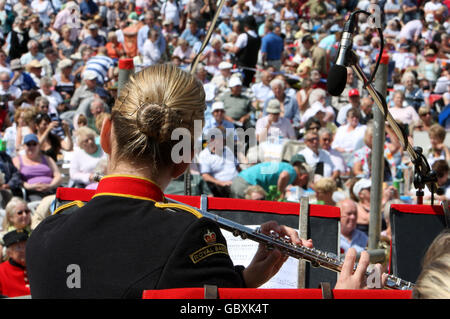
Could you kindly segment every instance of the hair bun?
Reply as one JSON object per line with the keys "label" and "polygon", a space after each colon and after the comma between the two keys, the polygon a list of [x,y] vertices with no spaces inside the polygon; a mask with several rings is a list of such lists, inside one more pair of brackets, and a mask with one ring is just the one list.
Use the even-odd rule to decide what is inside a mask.
{"label": "hair bun", "polygon": [[137,127],[139,131],[148,137],[155,139],[156,141],[160,143],[169,141],[171,137],[172,127],[177,125],[176,115],[177,114],[164,104],[148,103],[143,105],[138,109],[136,117],[136,121]]}

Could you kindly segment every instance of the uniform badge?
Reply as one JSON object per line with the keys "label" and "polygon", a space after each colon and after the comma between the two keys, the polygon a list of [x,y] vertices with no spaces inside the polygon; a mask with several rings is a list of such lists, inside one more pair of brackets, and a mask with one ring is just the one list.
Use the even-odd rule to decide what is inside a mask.
{"label": "uniform badge", "polygon": [[215,243],[216,241],[216,236],[215,232],[212,232],[208,229],[207,233],[203,236],[203,238],[208,245],[211,245]]}

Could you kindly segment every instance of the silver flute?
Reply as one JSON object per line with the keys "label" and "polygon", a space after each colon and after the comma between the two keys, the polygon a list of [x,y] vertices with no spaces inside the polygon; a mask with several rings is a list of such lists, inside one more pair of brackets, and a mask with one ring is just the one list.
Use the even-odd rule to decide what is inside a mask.
{"label": "silver flute", "polygon": [[[187,206],[201,213],[203,217],[217,223],[219,227],[229,231],[236,237],[240,236],[243,239],[249,239],[265,245],[268,250],[277,249],[284,254],[297,259],[303,259],[311,263],[312,267],[322,267],[335,272],[341,272],[343,264],[343,260],[333,253],[324,252],[314,248],[310,248],[293,244],[289,236],[282,237],[274,231],[271,231],[269,235],[262,233],[260,228],[254,229],[247,227],[243,225],[209,212],[203,209],[198,209],[167,197],[168,201]],[[401,290],[412,290],[415,284],[392,275],[388,274],[385,284],[385,288]],[[370,276],[372,272],[366,272],[366,276]],[[354,268],[356,271],[357,264]]]}

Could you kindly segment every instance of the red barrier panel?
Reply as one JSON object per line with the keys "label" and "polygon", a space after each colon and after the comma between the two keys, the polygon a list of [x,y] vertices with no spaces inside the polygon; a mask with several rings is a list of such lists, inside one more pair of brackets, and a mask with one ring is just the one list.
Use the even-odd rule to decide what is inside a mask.
{"label": "red barrier panel", "polygon": [[[322,293],[321,289],[261,289],[239,288],[218,288],[219,299],[322,299]],[[412,291],[408,290],[382,290],[378,289],[352,290],[344,290],[336,289],[332,291],[334,299],[411,299]],[[204,288],[176,288],[178,289],[147,290],[143,292],[143,299],[204,299]]]}
{"label": "red barrier panel", "polygon": [[[219,299],[322,299],[322,294],[321,289],[263,289],[241,288],[218,288]],[[147,290],[143,292],[143,299],[204,299],[204,288],[176,288],[178,289]]]}
{"label": "red barrier panel", "polygon": [[[281,202],[263,201],[239,199],[227,198],[222,198],[208,197],[208,209],[217,210],[261,212],[281,214],[297,215],[299,214],[300,204],[291,202]],[[69,201],[80,200],[86,202],[90,200],[95,193],[95,190],[90,190],[78,188],[67,188],[61,187],[57,189],[56,198],[62,201]],[[340,211],[337,207],[321,205],[310,205],[310,210],[309,215],[313,217],[340,218]],[[200,208],[200,196],[166,195],[165,196],[167,197],[197,208]]]}
{"label": "red barrier panel", "polygon": [[354,290],[337,289],[333,290],[333,299],[411,299],[412,294],[412,290],[384,290],[376,289]]}

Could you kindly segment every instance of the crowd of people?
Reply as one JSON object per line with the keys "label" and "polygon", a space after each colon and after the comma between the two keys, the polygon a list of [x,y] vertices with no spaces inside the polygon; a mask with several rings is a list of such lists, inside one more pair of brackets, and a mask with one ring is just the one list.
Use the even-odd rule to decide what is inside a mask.
{"label": "crowd of people", "polygon": [[[190,165],[191,194],[258,200],[298,201],[301,195],[310,195],[310,202],[341,207],[341,246],[345,252],[350,246],[362,252],[367,246],[370,207],[372,138],[374,133],[373,111],[377,106],[352,68],[348,68],[345,88],[340,96],[331,96],[326,89],[327,75],[335,60],[344,25],[350,13],[358,9],[381,14],[382,38],[366,15],[359,15],[353,46],[360,67],[369,78],[380,53],[381,40],[389,58],[386,97],[389,111],[402,129],[410,144],[416,146],[425,141],[424,155],[437,176],[440,190],[434,197],[437,202],[450,199],[449,165],[450,161],[450,32],[449,1],[270,0],[226,0],[206,47],[201,51],[219,3],[201,0],[134,1],[120,0],[97,1],[23,0],[0,0],[0,133],[0,185],[1,205],[4,210],[2,235],[12,231],[23,230],[29,233],[48,215],[57,187],[64,186],[95,189],[98,183],[94,176],[106,174],[108,156],[100,145],[99,136],[103,123],[110,117],[119,89],[119,59],[132,58],[136,72],[152,65],[171,64],[190,73],[193,60],[200,58],[194,75],[203,85],[206,103],[202,136],[197,140],[202,146]],[[390,241],[389,205],[393,203],[416,203],[412,160],[402,147],[402,140],[386,122],[385,130],[382,208],[384,215],[382,235]],[[170,194],[184,194],[184,174],[170,182],[164,192]],[[424,202],[429,203],[431,192],[425,188]],[[3,261],[9,256],[6,247],[2,251]]]}

